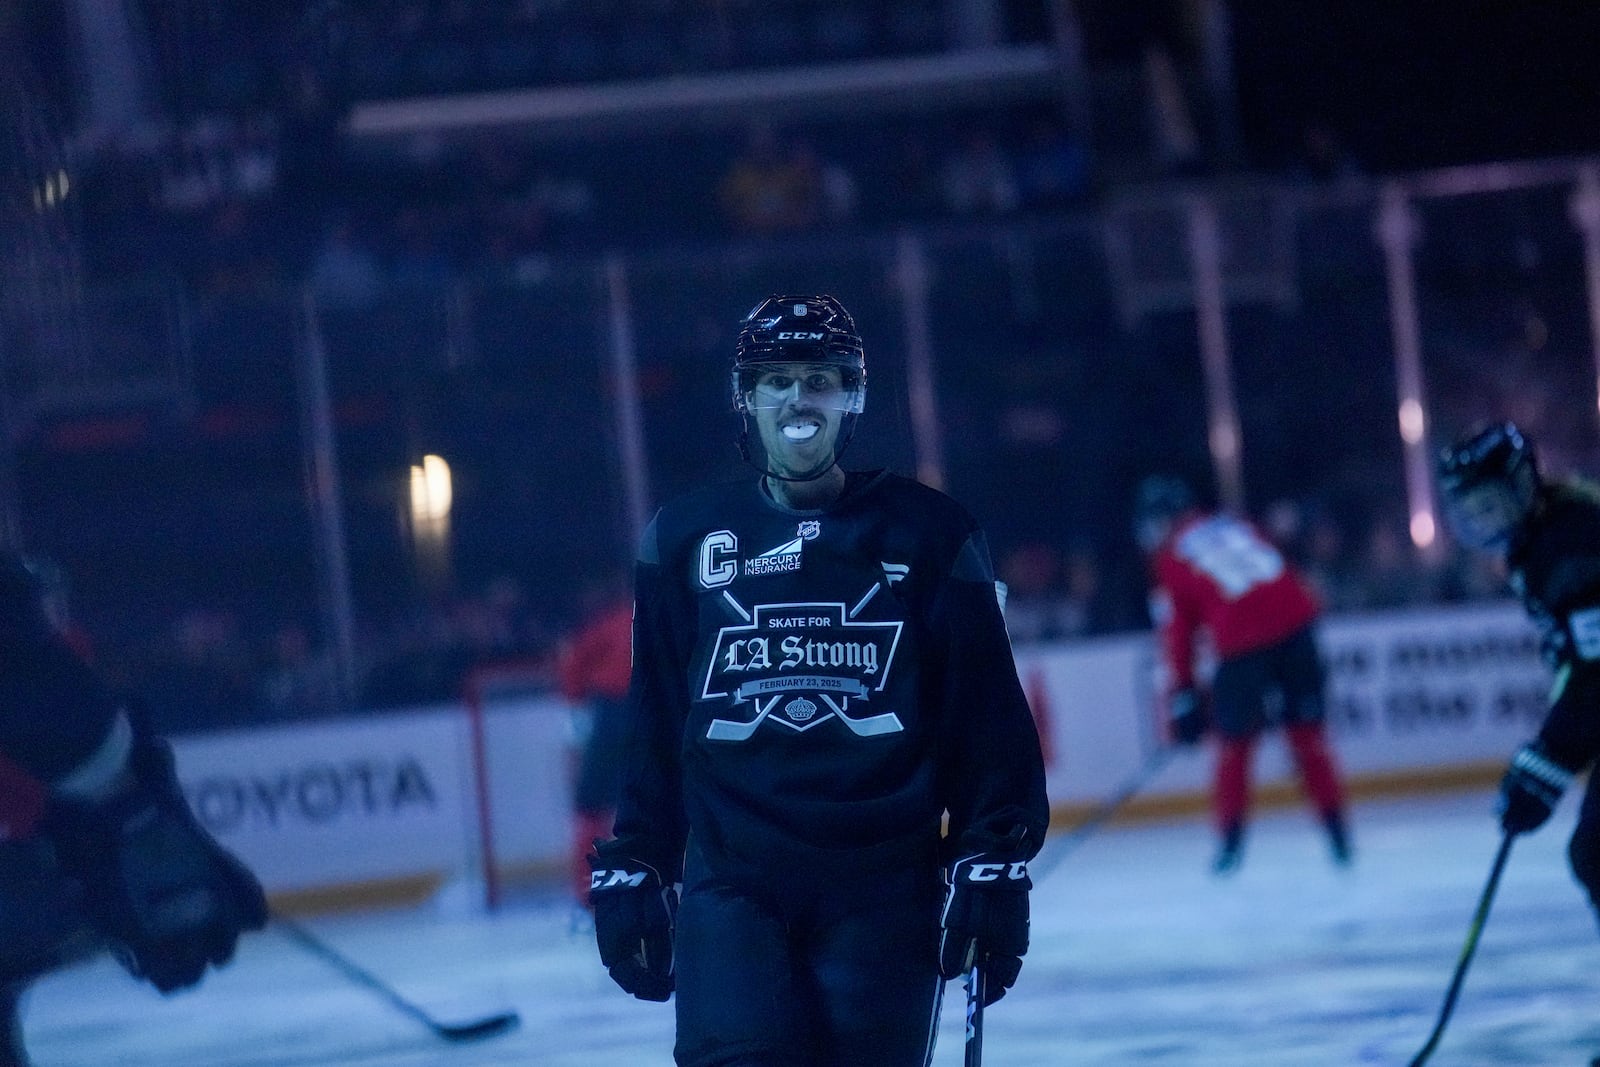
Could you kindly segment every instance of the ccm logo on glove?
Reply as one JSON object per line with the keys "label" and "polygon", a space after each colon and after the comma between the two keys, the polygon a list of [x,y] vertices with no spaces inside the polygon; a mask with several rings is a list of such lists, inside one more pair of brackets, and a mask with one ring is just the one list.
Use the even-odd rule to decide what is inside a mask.
{"label": "ccm logo on glove", "polygon": [[640,888],[651,875],[649,870],[630,871],[621,869],[614,870],[594,870],[591,874],[591,890],[598,890],[625,887]]}
{"label": "ccm logo on glove", "polygon": [[941,919],[940,972],[947,979],[961,975],[976,962],[982,964],[987,976],[984,1005],[997,1001],[1016,982],[1028,946],[1030,881],[1026,861],[1012,858],[1017,852],[1003,853],[981,853],[954,861],[949,872],[949,888]]}
{"label": "ccm logo on glove", "polygon": [[[589,895],[600,958],[614,981],[625,991],[642,1000],[665,1002],[675,989],[674,943],[677,896],[674,886],[664,882],[656,868],[635,858],[616,854],[619,850],[616,841],[596,843],[596,851],[589,854],[592,887]],[[626,866],[613,866],[618,860]]]}
{"label": "ccm logo on glove", "polygon": [[972,862],[959,870],[958,880],[976,883],[1006,880],[1022,880],[1028,878],[1027,865],[1025,861],[1007,863],[985,862]]}

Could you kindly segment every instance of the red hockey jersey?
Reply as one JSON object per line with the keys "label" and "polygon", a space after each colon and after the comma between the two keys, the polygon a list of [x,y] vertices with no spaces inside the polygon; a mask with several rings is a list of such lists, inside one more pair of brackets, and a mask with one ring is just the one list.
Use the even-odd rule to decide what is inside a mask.
{"label": "red hockey jersey", "polygon": [[627,696],[631,672],[632,601],[624,599],[587,623],[564,648],[558,660],[557,671],[559,687],[564,698],[572,703],[581,703],[596,697],[620,701]]}
{"label": "red hockey jersey", "polygon": [[1196,636],[1203,629],[1208,632],[1217,657],[1224,660],[1275,644],[1309,625],[1321,610],[1314,593],[1269,540],[1249,522],[1224,513],[1194,513],[1182,519],[1152,557],[1152,612],[1171,689],[1187,688],[1194,684]]}

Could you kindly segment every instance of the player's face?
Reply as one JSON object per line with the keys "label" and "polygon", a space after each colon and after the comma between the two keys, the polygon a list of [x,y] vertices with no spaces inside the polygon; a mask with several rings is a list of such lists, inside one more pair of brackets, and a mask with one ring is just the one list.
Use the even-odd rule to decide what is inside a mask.
{"label": "player's face", "polygon": [[1473,486],[1450,495],[1449,512],[1452,528],[1460,539],[1470,546],[1481,549],[1502,550],[1506,548],[1516,528],[1523,520],[1527,509],[1523,500],[1507,485],[1492,482]]}
{"label": "player's face", "polygon": [[845,411],[850,410],[853,400],[839,368],[826,364],[774,364],[761,368],[744,400],[755,421],[771,472],[788,477],[809,476],[830,466],[835,458],[835,447]]}
{"label": "player's face", "polygon": [[1154,554],[1166,540],[1172,530],[1174,523],[1172,517],[1164,515],[1144,516],[1135,523],[1135,537],[1142,550],[1148,554]]}

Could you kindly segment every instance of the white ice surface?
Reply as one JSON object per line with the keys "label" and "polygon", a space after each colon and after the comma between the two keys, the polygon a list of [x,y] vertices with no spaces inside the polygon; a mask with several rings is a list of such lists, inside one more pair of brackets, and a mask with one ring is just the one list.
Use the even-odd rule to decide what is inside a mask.
{"label": "white ice surface", "polygon": [[[1263,814],[1250,837],[1243,869],[1226,881],[1209,875],[1212,835],[1201,821],[1106,827],[1079,847],[1034,890],[1033,944],[1016,989],[987,1013],[985,1062],[996,1067],[1151,1064],[1197,1067],[1406,1065],[1431,1030],[1499,840],[1486,793],[1365,805],[1352,813],[1357,862],[1349,871],[1332,868],[1320,833],[1303,810]],[[37,1067],[379,1067],[486,1067],[490,1065],[665,1067],[671,1063],[672,1008],[631,1000],[611,985],[595,958],[591,934],[572,931],[572,912],[557,902],[526,901],[493,916],[444,915],[437,907],[312,920],[313,931],[440,1019],[458,1022],[513,1008],[523,1018],[520,1030],[481,1043],[448,1045],[277,933],[249,937],[234,964],[194,991],[163,1000],[104,960],[53,975],[37,985],[25,1005],[25,1027]],[[1449,1028],[1430,1064],[1440,1067],[1584,1067],[1600,1049],[1600,937],[1586,901],[1566,870],[1564,849],[1577,806],[1571,797],[1548,827],[1517,842]],[[935,1064],[961,1064],[962,988],[950,984]]]}

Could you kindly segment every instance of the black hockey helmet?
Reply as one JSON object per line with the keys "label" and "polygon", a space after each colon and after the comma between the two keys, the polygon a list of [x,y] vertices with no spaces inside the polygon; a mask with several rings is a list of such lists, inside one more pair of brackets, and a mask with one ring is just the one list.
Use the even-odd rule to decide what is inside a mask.
{"label": "black hockey helmet", "polygon": [[1437,473],[1452,528],[1462,541],[1477,548],[1503,548],[1534,507],[1541,482],[1533,446],[1514,422],[1505,421],[1478,427],[1441,451],[1437,461]]}
{"label": "black hockey helmet", "polygon": [[[824,475],[843,454],[853,436],[856,419],[863,410],[866,385],[864,346],[853,318],[838,299],[830,295],[773,295],[758,303],[744,318],[736,343],[731,380],[733,406],[741,421],[738,444],[742,457],[767,475],[789,481],[808,481]],[[814,399],[842,413],[841,430],[830,461],[799,477],[782,475],[755,461],[750,448],[750,413],[761,405],[756,385],[763,369],[774,364],[815,364],[838,369],[842,388]]]}
{"label": "black hockey helmet", "polygon": [[1164,541],[1174,522],[1180,517],[1199,506],[1193,489],[1183,479],[1169,474],[1156,474],[1144,478],[1136,488],[1134,504],[1134,537],[1144,550],[1153,551]]}
{"label": "black hockey helmet", "polygon": [[852,316],[834,296],[824,295],[771,295],[751,310],[742,323],[735,350],[732,384],[734,409],[742,413],[749,411],[749,397],[761,365],[776,363],[806,363],[830,365],[842,370],[849,414],[859,414],[864,408],[866,373],[863,344]]}

